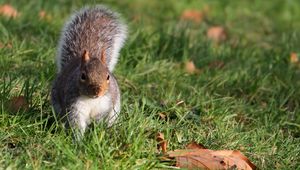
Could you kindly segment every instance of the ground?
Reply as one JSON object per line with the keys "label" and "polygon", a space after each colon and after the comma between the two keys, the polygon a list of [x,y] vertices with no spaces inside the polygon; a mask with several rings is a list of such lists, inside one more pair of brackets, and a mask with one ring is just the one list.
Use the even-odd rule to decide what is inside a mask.
{"label": "ground", "polygon": [[[82,142],[74,144],[70,135],[66,134],[61,124],[55,120],[49,98],[52,81],[56,72],[55,59],[57,43],[62,26],[72,12],[87,4],[94,5],[97,1],[37,1],[1,0],[0,4],[9,3],[19,12],[17,18],[0,17],[0,75],[0,99],[1,103],[0,126],[0,168],[28,169],[166,169],[173,166],[173,162],[164,162],[159,159],[160,155],[157,150],[155,136],[160,131],[168,142],[168,150],[184,148],[190,141],[196,141],[211,149],[220,150],[224,149],[239,150],[261,169],[300,169],[300,65],[296,60],[300,53],[300,1],[294,0],[283,1],[279,0],[265,1],[258,0],[238,1],[221,0],[223,1],[195,0],[175,1],[171,0],[157,1],[127,0],[115,2],[107,0],[101,2],[122,14],[129,27],[129,36],[114,72],[119,82],[122,93],[122,109],[118,123],[109,129],[103,124],[96,125],[89,130]],[[217,43],[207,37],[207,30],[214,25],[226,29],[226,39]],[[181,15],[187,10],[194,10],[204,13],[203,17],[188,21]],[[198,69],[193,74],[186,71],[185,64],[191,60]],[[293,51],[297,57],[291,60],[290,56]],[[24,96],[17,103],[16,96]],[[15,111],[19,102],[21,111]],[[40,11],[44,11],[44,18],[39,15]]]}

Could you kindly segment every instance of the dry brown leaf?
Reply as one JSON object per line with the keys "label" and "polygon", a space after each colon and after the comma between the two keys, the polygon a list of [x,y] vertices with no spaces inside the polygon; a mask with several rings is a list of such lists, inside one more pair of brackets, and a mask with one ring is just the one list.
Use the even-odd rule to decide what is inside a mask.
{"label": "dry brown leaf", "polygon": [[9,110],[15,113],[19,111],[19,110],[23,110],[26,111],[29,107],[28,103],[25,97],[23,96],[16,96],[18,97],[14,97],[9,100]]}
{"label": "dry brown leaf", "polygon": [[204,145],[200,144],[197,143],[193,141],[194,142],[189,143],[186,147],[188,149],[206,149],[206,147]]}
{"label": "dry brown leaf", "polygon": [[297,54],[298,53],[292,52],[290,55],[290,61],[293,65],[294,64],[299,62],[299,58]]}
{"label": "dry brown leaf", "polygon": [[156,137],[156,141],[158,142],[158,146],[157,147],[159,151],[160,149],[161,148],[163,154],[165,154],[167,151],[167,142],[164,138],[164,134],[163,134],[159,132]]}
{"label": "dry brown leaf", "polygon": [[0,42],[0,49],[5,48],[5,45],[4,44]]}
{"label": "dry brown leaf", "polygon": [[167,114],[165,112],[162,112],[158,113],[158,114],[161,120],[165,120],[167,118]]}
{"label": "dry brown leaf", "polygon": [[175,157],[176,161],[176,166],[183,168],[193,169],[197,168],[210,169],[230,169],[230,168],[249,170],[256,169],[255,165],[250,162],[243,154],[238,151],[234,151],[226,150],[215,151],[207,149],[188,149],[184,150],[177,150],[168,152],[169,157]]}
{"label": "dry brown leaf", "polygon": [[48,21],[52,19],[52,18],[48,13],[47,15],[46,11],[42,10],[39,12],[39,18],[42,20],[48,20]]}
{"label": "dry brown leaf", "polygon": [[224,30],[226,29],[220,26],[212,26],[214,27],[210,27],[207,31],[207,38],[213,41],[214,42],[218,43],[226,40],[228,35],[227,34],[226,30]]}
{"label": "dry brown leaf", "polygon": [[42,9],[39,13],[39,16],[41,19],[45,18],[46,14],[47,13],[43,10]]}
{"label": "dry brown leaf", "polygon": [[10,48],[8,49],[12,48],[12,44],[10,43],[6,43],[4,44],[0,42],[0,49],[5,48]]}
{"label": "dry brown leaf", "polygon": [[10,48],[11,49],[12,48],[12,44],[11,43],[7,43],[6,46],[6,48]]}
{"label": "dry brown leaf", "polygon": [[204,13],[200,11],[196,10],[185,10],[181,15],[181,20],[190,21],[191,21],[198,24],[202,22],[204,18]]}
{"label": "dry brown leaf", "polygon": [[3,4],[5,5],[1,5],[0,8],[0,14],[4,16],[9,17],[15,18],[19,16],[19,13],[18,12],[15,8],[8,4]]}
{"label": "dry brown leaf", "polygon": [[185,71],[190,74],[199,73],[200,73],[200,70],[197,68],[196,67],[193,61],[187,61],[185,64]]}
{"label": "dry brown leaf", "polygon": [[176,106],[179,106],[185,103],[183,100],[180,100],[176,102]]}

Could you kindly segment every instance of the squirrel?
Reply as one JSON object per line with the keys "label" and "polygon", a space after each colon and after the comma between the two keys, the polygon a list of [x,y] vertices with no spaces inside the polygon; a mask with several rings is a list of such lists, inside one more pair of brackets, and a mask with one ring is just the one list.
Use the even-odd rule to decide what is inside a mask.
{"label": "squirrel", "polygon": [[67,126],[66,127],[77,131],[75,135],[80,138],[84,133],[86,129],[92,120],[98,121],[105,120],[110,127],[116,120],[121,108],[121,101],[120,92],[117,81],[112,73],[119,57],[119,53],[127,37],[127,26],[121,20],[118,13],[112,11],[102,5],[98,5],[94,7],[86,7],[75,13],[65,25],[61,33],[56,60],[57,66],[57,74],[52,86],[51,97],[51,102],[55,112],[63,121]]}

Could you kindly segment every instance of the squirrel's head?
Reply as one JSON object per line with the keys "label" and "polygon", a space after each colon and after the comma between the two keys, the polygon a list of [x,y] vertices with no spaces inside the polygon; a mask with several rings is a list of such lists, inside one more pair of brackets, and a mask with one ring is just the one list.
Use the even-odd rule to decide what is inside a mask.
{"label": "squirrel's head", "polygon": [[94,98],[96,98],[105,94],[108,89],[110,76],[108,69],[106,65],[106,61],[104,53],[104,51],[102,51],[101,57],[90,57],[89,52],[85,50],[82,56],[80,69],[80,73],[78,77],[79,89],[80,94],[83,95]]}

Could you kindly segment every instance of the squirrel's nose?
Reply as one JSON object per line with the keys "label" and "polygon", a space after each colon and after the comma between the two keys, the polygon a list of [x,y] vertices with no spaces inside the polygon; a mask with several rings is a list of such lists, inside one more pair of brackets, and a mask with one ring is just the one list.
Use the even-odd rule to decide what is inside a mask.
{"label": "squirrel's nose", "polygon": [[93,87],[93,90],[95,94],[98,94],[101,90],[101,88],[99,87]]}
{"label": "squirrel's nose", "polygon": [[102,86],[97,86],[99,87],[94,87],[93,89],[94,93],[97,97],[102,96],[104,93],[102,88],[100,87]]}

